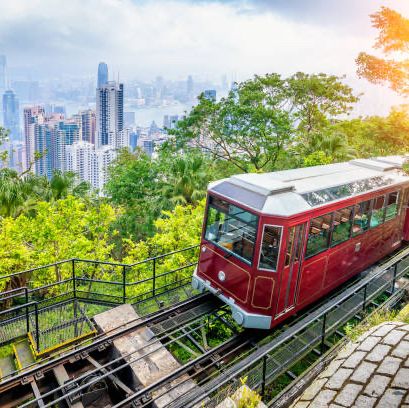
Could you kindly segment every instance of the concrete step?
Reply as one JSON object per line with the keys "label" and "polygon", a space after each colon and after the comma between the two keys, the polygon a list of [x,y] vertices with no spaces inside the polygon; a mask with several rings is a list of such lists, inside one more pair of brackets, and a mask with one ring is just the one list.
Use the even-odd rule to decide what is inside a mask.
{"label": "concrete step", "polygon": [[15,367],[13,355],[8,355],[8,356],[1,358],[0,359],[0,380],[15,371]]}
{"label": "concrete step", "polygon": [[29,343],[28,338],[15,343],[13,343],[13,350],[16,358],[17,364],[18,369],[22,369],[26,367],[27,367],[35,362],[35,359],[31,348]]}

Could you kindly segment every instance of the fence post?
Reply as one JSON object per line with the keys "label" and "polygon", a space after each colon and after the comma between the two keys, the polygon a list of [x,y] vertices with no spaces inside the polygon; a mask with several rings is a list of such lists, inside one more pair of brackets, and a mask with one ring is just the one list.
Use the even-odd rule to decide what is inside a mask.
{"label": "fence post", "polygon": [[72,272],[73,290],[73,295],[75,300],[77,298],[76,293],[76,278],[75,265],[75,261],[76,260],[72,259]]}
{"label": "fence post", "polygon": [[396,277],[397,273],[397,269],[398,263],[395,263],[394,268],[392,284],[391,293],[393,294],[395,290]]}
{"label": "fence post", "polygon": [[24,290],[25,292],[25,301],[26,305],[25,309],[26,317],[26,328],[28,334],[30,330],[29,313],[29,306],[27,305],[28,303],[28,290],[26,286]]}
{"label": "fence post", "polygon": [[266,354],[263,358],[262,365],[262,376],[261,393],[261,397],[264,397],[265,392],[266,374],[266,365],[267,357]]}
{"label": "fence post", "polygon": [[365,311],[366,307],[367,291],[367,284],[365,284],[364,289],[363,305],[363,311]]}
{"label": "fence post", "polygon": [[122,275],[123,293],[123,303],[126,303],[126,266],[124,264],[123,268]]}
{"label": "fence post", "polygon": [[326,328],[326,324],[327,314],[325,313],[323,317],[322,335],[321,338],[321,345],[320,349],[321,355],[324,353],[324,349],[325,343],[324,345],[325,340]]}
{"label": "fence post", "polygon": [[38,309],[38,305],[39,304],[35,303],[35,315],[36,333],[36,349],[38,354],[40,350],[40,333],[39,326]]}
{"label": "fence post", "polygon": [[152,297],[155,297],[156,293],[156,258],[153,258],[153,275],[152,286],[153,284],[152,293]]}

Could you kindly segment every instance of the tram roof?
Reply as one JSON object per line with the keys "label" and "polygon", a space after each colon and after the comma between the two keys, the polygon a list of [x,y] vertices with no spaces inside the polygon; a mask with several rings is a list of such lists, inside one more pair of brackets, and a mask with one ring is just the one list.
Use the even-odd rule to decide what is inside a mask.
{"label": "tram roof", "polygon": [[334,202],[339,201],[383,188],[401,184],[409,181],[409,177],[402,170],[402,165],[409,160],[409,156],[390,156],[367,159],[357,159],[347,162],[259,174],[255,173],[235,175],[228,178],[210,184],[209,191],[213,191],[236,202],[247,206],[266,214],[285,216],[293,215]]}

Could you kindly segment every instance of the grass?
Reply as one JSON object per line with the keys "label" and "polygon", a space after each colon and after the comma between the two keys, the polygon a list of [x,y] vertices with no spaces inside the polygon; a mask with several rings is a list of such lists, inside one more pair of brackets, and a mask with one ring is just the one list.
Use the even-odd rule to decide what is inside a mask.
{"label": "grass", "polygon": [[13,355],[13,349],[11,344],[7,344],[0,347],[0,358],[9,357],[7,356]]}
{"label": "grass", "polygon": [[409,304],[407,304],[398,314],[396,317],[396,319],[405,323],[408,323],[409,325]]}
{"label": "grass", "polygon": [[348,323],[345,328],[345,332],[348,337],[351,341],[355,341],[362,335],[371,328],[385,322],[392,321],[402,321],[409,324],[409,303],[400,311],[392,310],[382,310],[376,311],[371,314],[367,317],[363,323],[354,324],[352,323]]}

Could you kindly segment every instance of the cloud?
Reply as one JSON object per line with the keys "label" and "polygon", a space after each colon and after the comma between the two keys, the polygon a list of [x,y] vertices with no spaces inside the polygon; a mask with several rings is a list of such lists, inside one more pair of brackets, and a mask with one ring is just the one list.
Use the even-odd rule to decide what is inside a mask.
{"label": "cloud", "polygon": [[[366,39],[354,39],[347,36],[341,40],[327,27],[289,20],[269,6],[267,2],[255,2],[254,7],[271,9],[270,13],[243,13],[245,4],[214,2],[193,3],[177,1],[155,1],[133,2],[129,0],[71,0],[65,3],[62,11],[60,3],[50,0],[16,0],[12,2],[2,2],[0,9],[0,50],[6,53],[13,64],[23,64],[30,68],[40,67],[46,71],[59,72],[80,71],[94,65],[100,59],[105,59],[126,75],[167,72],[174,75],[200,71],[216,72],[233,71],[246,75],[252,72],[270,71],[276,69],[291,71],[303,68],[317,70],[316,58],[321,57],[331,65],[327,68],[332,69],[342,61],[334,64],[328,57],[332,47],[347,52],[355,48],[352,43],[368,44]],[[339,67],[341,71],[349,71],[345,68]]]}
{"label": "cloud", "polygon": [[297,71],[334,73],[339,75],[346,74],[352,81],[355,75],[355,58],[359,51],[371,49],[376,33],[371,28],[367,13],[377,8],[380,0],[232,0],[228,1],[146,0],[71,0],[63,3],[52,0],[14,0],[0,2],[0,53],[8,55],[9,65],[30,74],[34,78],[70,75],[95,76],[98,62],[102,60],[108,62],[111,72],[120,72],[122,78],[152,78],[156,75],[184,78],[189,74],[213,77],[235,73],[238,79],[244,79],[256,74],[278,72],[287,75]]}

